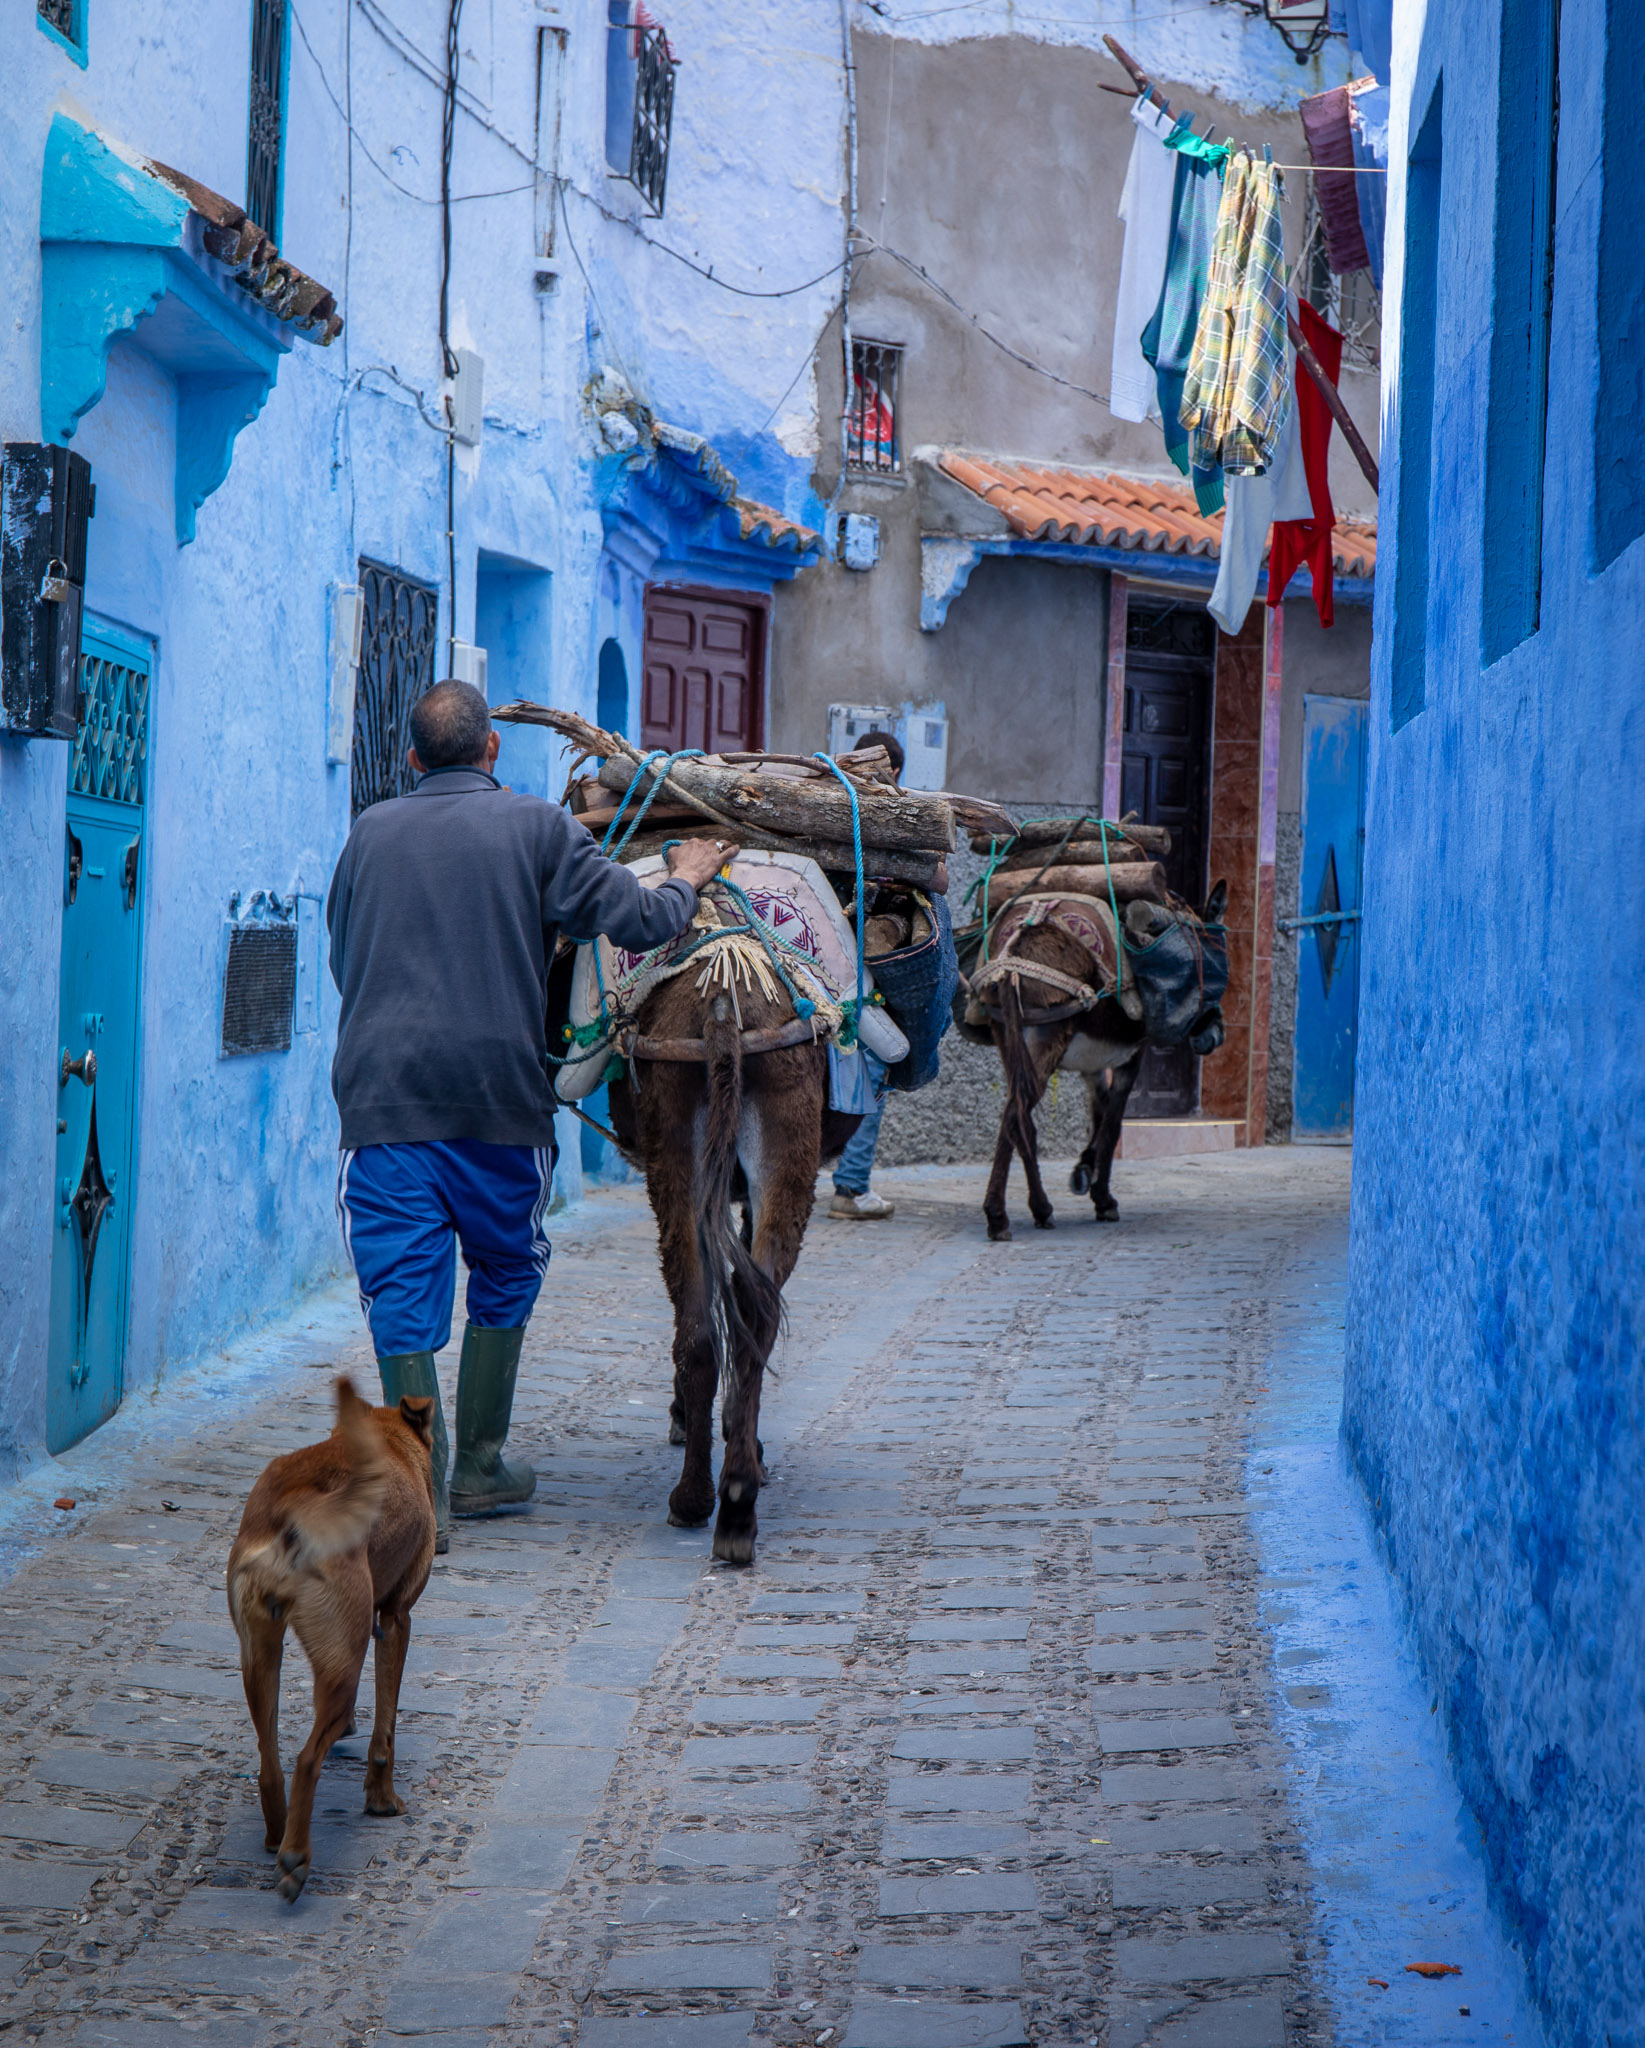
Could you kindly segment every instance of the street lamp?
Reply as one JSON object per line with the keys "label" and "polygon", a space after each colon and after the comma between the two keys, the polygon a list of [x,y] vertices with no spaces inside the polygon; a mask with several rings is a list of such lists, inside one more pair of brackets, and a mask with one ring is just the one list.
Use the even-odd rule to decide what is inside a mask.
{"label": "street lamp", "polygon": [[1318,50],[1328,32],[1328,0],[1263,0],[1263,12],[1266,19],[1279,33],[1300,65]]}

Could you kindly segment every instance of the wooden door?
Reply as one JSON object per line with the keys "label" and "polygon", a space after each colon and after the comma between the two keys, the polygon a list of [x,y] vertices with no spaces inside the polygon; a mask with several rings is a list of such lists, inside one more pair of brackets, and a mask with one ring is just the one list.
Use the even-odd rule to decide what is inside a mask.
{"label": "wooden door", "polygon": [[646,592],[641,744],[646,748],[693,749],[717,753],[755,750],[763,744],[764,661],[767,608],[762,601],[731,594],[653,586]]}
{"label": "wooden door", "polygon": [[[1215,660],[1215,627],[1200,604],[1145,598],[1133,591],[1129,596],[1126,630],[1124,733],[1122,759],[1122,814],[1135,812],[1143,822],[1168,826],[1173,848],[1165,863],[1168,887],[1197,909],[1206,895],[1206,800],[1208,785],[1208,743]],[[1147,1052],[1128,1107],[1132,1116],[1176,1117],[1195,1113],[1199,1103],[1199,1059],[1186,1047]]]}

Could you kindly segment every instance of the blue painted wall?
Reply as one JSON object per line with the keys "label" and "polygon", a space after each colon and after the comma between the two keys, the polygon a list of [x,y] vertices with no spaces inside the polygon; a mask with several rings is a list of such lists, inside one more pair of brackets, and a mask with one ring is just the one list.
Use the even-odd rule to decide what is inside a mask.
{"label": "blue painted wall", "polygon": [[[450,625],[438,326],[441,0],[407,0],[387,15],[338,4],[303,7],[291,55],[281,251],[336,292],[348,326],[330,350],[298,337],[185,547],[174,528],[178,387],[152,327],[113,345],[105,393],[75,429],[98,483],[86,603],[155,648],[128,1391],[281,1308],[343,1263],[331,1205],[337,1128],[328,1083],[336,998],[325,980],[319,1026],[282,1054],[223,1061],[216,1054],[226,915],[234,892],[324,893],[349,824],[349,769],[326,764],[331,592],[366,554],[439,586],[442,646]],[[835,304],[842,229],[844,100],[836,0],[802,0],[775,19],[754,0],[681,0],[663,13],[680,59],[667,216],[658,222],[604,165],[605,0],[575,0],[551,14],[524,0],[464,12],[462,109],[456,127],[451,339],[486,359],[484,443],[457,453],[455,618],[458,637],[490,645],[492,696],[528,694],[594,712],[599,645],[615,637],[637,688],[644,581],[683,563],[694,579],[768,590],[796,558],[717,543],[714,522],[632,493],[615,536],[605,508],[633,479],[603,437],[587,391],[599,370],[619,368],[641,410],[736,446],[742,490],[804,516],[818,429],[808,378],[787,392]],[[19,5],[0,24],[0,258],[8,314],[0,347],[0,435],[30,441],[41,434],[41,170],[54,111],[239,199],[245,174],[249,0],[233,0],[204,40],[195,21],[91,0],[84,68]],[[0,1113],[0,1476],[38,1454],[43,1428],[66,748],[0,739],[0,1039],[8,1050]],[[557,158],[537,141],[537,36],[551,22],[565,31]],[[503,765],[520,786],[557,794],[564,764],[539,736],[509,738]],[[339,104],[352,103],[356,142],[350,151]]]}
{"label": "blue painted wall", "polygon": [[[1607,173],[1638,182],[1637,154],[1605,145],[1610,121],[1638,122],[1636,68],[1613,66],[1626,95],[1604,105],[1606,0],[1564,0],[1554,278],[1537,628],[1486,668],[1481,657],[1487,586],[1482,509],[1492,400],[1493,216],[1499,118],[1529,134],[1525,108],[1497,108],[1499,6],[1465,9],[1401,9],[1396,22],[1393,159],[1403,165],[1443,74],[1443,167],[1431,241],[1406,250],[1407,180],[1391,180],[1386,364],[1406,363],[1385,394],[1382,530],[1403,553],[1427,527],[1431,574],[1401,558],[1378,586],[1367,818],[1365,920],[1345,1434],[1396,1570],[1464,1790],[1478,1820],[1500,1910],[1521,1949],[1552,2040],[1590,2048],[1645,2039],[1645,1717],[1645,1037],[1638,1028],[1645,956],[1645,720],[1638,653],[1645,628],[1645,546],[1615,518],[1595,545],[1595,467],[1614,469],[1618,437],[1638,434],[1599,404],[1601,207],[1638,217],[1637,191],[1607,190]],[[1425,272],[1438,278],[1431,380],[1396,350],[1403,290]],[[1606,389],[1640,389],[1645,332],[1607,305]],[[1432,494],[1426,522],[1405,501],[1431,447]],[[1432,441],[1401,411],[1432,388]]]}

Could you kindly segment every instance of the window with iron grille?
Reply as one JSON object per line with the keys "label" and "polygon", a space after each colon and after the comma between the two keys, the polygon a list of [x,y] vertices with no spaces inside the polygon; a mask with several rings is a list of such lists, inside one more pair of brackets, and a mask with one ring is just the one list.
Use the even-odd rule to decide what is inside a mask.
{"label": "window with iron grille", "polygon": [[53,39],[64,45],[77,62],[84,66],[86,58],[85,10],[89,0],[37,0],[37,24]]}
{"label": "window with iron grille", "polygon": [[643,0],[608,0],[606,147],[608,165],[634,184],[655,216],[664,212],[676,65],[665,31],[651,18]]}
{"label": "window with iron grille", "polygon": [[850,467],[888,474],[900,471],[900,446],[897,427],[902,347],[868,340],[852,340],[852,388],[846,421],[846,460]]}
{"label": "window with iron grille", "polygon": [[356,692],[351,774],[351,816],[356,817],[374,803],[406,793],[414,781],[406,759],[410,743],[409,717],[414,703],[434,682],[438,597],[434,587],[362,557],[358,568],[365,612]]}
{"label": "window with iron grille", "polygon": [[246,214],[272,239],[278,241],[287,62],[287,0],[252,0],[252,50],[250,84]]}

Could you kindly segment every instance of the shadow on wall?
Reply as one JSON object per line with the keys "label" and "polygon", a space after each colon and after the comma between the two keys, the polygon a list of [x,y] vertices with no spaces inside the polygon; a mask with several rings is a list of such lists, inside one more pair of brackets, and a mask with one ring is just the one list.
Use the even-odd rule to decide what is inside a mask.
{"label": "shadow on wall", "polygon": [[[549,572],[515,560],[481,551],[477,567],[475,637],[487,656],[486,690],[492,705],[523,698],[548,702],[552,673],[552,577]],[[557,742],[544,728],[503,727],[497,776],[512,788],[550,798],[558,796]]]}

